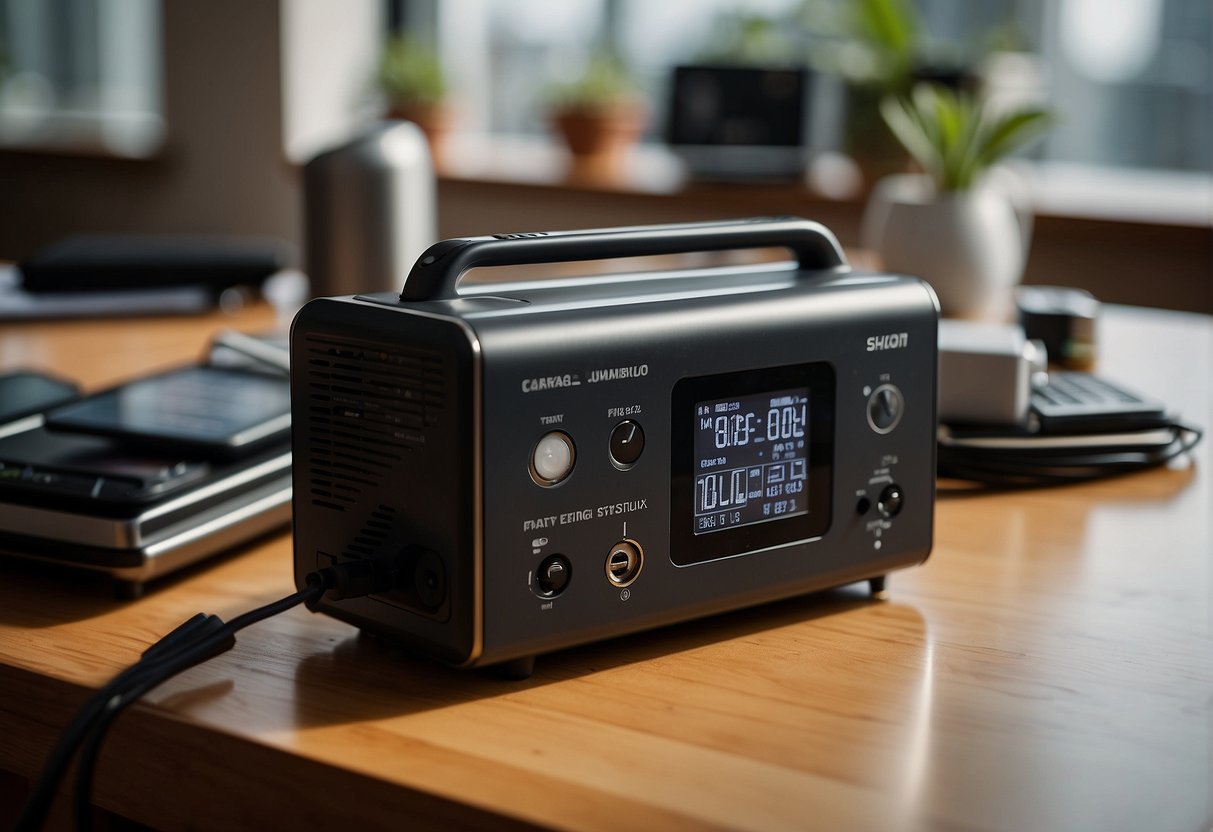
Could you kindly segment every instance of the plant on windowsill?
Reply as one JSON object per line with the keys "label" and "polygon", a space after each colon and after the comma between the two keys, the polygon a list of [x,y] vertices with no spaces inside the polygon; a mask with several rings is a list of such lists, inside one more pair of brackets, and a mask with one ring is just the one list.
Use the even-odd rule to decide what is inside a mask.
{"label": "plant on windowsill", "polygon": [[857,0],[847,3],[842,15],[846,48],[835,59],[835,70],[846,79],[845,121],[843,127],[843,146],[862,171],[866,186],[870,185],[882,176],[906,170],[907,161],[905,154],[880,117],[879,103],[887,95],[907,95],[913,83],[913,70],[921,61],[921,21],[912,3],[907,0]]}
{"label": "plant on windowsill", "polygon": [[576,160],[614,164],[637,139],[645,125],[646,109],[633,78],[620,61],[609,56],[601,55],[591,59],[584,73],[572,82],[554,87],[551,93],[550,115],[552,122]]}
{"label": "plant on windowsill", "polygon": [[447,85],[437,52],[427,44],[409,37],[394,37],[386,43],[377,68],[376,81],[386,101],[388,118],[405,120],[417,124],[425,134],[435,163],[439,164],[452,120],[452,109],[447,98]]}
{"label": "plant on windowsill", "polygon": [[1022,277],[1031,235],[1032,217],[1028,201],[1013,180],[995,175],[995,164],[1043,133],[1054,121],[1050,110],[1031,108],[995,113],[978,97],[952,91],[940,85],[922,84],[905,97],[889,96],[881,102],[881,114],[893,133],[925,173],[888,176],[876,183],[864,219],[864,244],[880,253],[889,270],[919,275],[933,285],[945,315],[957,317],[999,317],[1006,311],[1012,290]]}

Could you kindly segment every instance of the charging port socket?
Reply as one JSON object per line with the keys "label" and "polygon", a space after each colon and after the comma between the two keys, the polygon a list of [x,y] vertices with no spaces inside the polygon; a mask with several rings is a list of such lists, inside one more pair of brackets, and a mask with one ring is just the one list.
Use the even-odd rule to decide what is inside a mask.
{"label": "charging port socket", "polygon": [[634,540],[626,539],[612,546],[605,565],[606,576],[613,585],[620,587],[626,587],[635,581],[643,566],[643,550]]}

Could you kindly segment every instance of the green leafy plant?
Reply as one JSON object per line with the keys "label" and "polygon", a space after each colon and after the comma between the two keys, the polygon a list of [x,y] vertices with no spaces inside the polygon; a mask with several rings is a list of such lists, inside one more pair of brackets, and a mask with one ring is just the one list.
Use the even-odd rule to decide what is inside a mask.
{"label": "green leafy plant", "polygon": [[638,94],[636,81],[621,61],[609,55],[597,55],[590,60],[584,72],[573,81],[553,86],[548,94],[554,107],[559,109],[588,110],[608,108],[636,98]]}
{"label": "green leafy plant", "polygon": [[886,89],[901,92],[907,88],[913,64],[917,56],[921,27],[913,5],[907,0],[860,0],[854,5],[852,25],[856,39],[866,47],[873,65],[871,69],[877,82]]}
{"label": "green leafy plant", "polygon": [[411,38],[397,37],[388,41],[381,56],[376,76],[378,85],[393,106],[431,106],[443,101],[447,91],[445,77],[436,51],[427,44]]}
{"label": "green leafy plant", "polygon": [[726,10],[714,16],[710,27],[707,44],[695,57],[696,63],[712,65],[768,67],[774,65],[798,65],[803,61],[802,46],[794,22],[760,14]]}
{"label": "green leafy plant", "polygon": [[966,93],[958,93],[937,84],[920,84],[907,96],[886,96],[881,103],[881,114],[893,133],[911,155],[934,180],[938,191],[951,191],[968,189],[993,165],[1047,130],[1055,120],[1051,111],[1038,108],[1026,108],[1004,113],[992,113],[983,99]]}

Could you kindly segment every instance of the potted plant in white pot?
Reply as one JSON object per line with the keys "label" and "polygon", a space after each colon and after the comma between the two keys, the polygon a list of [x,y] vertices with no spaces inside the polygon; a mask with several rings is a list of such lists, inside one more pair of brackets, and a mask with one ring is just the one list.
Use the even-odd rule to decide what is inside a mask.
{"label": "potted plant in white pot", "polygon": [[863,245],[879,253],[890,270],[920,275],[934,287],[946,317],[995,317],[1001,314],[1013,288],[1021,279],[1031,235],[1032,216],[1021,189],[1012,186],[1009,178],[992,175],[995,164],[1042,133],[1052,123],[1052,115],[1044,109],[1030,108],[1000,113],[991,112],[981,99],[936,85],[919,85],[909,97],[884,99],[880,108],[887,125],[926,173],[890,176],[879,181],[873,191],[864,220]]}

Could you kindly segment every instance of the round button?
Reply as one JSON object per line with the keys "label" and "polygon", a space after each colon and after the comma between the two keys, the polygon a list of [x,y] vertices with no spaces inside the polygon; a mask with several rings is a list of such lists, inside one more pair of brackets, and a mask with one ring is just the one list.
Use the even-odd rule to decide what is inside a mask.
{"label": "round button", "polygon": [[549,597],[559,594],[567,586],[571,576],[571,566],[569,562],[564,556],[558,554],[547,557],[542,561],[536,574],[536,584],[540,594]]}
{"label": "round button", "polygon": [[531,476],[538,484],[546,486],[553,485],[565,479],[572,470],[575,459],[575,451],[572,439],[565,432],[553,431],[543,436],[535,446],[531,461]]}
{"label": "round button", "polygon": [[868,398],[867,417],[870,427],[876,432],[882,434],[890,433],[899,423],[904,411],[904,401],[898,388],[890,384],[883,384],[875,389]]}
{"label": "round button", "polygon": [[895,484],[889,484],[882,491],[878,499],[877,508],[884,517],[889,518],[895,517],[902,509],[904,500],[901,488]]}
{"label": "round button", "polygon": [[616,425],[611,434],[609,446],[612,460],[617,467],[626,468],[631,467],[639,458],[643,452],[645,440],[644,433],[638,422],[627,420]]}

